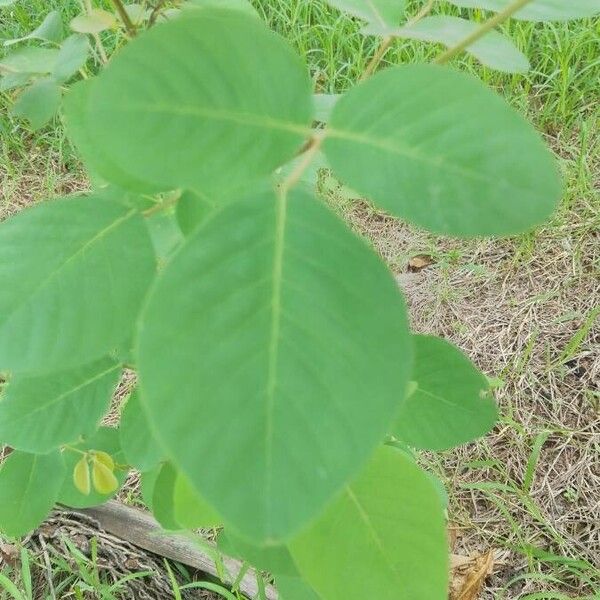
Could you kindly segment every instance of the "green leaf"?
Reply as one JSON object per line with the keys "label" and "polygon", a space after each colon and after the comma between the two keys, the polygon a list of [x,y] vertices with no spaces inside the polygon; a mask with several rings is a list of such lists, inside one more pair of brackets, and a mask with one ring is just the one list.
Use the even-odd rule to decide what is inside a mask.
{"label": "green leaf", "polygon": [[87,36],[80,34],[73,34],[63,42],[59,51],[52,74],[55,79],[60,82],[69,80],[72,77],[84,66],[87,60],[89,52],[89,44]]}
{"label": "green leaf", "polygon": [[175,521],[183,528],[188,529],[210,528],[222,525],[222,519],[210,505],[197,493],[188,480],[183,474],[178,473],[176,479],[174,487],[173,496],[174,507],[173,508]]}
{"label": "green leaf", "polygon": [[152,194],[160,190],[156,187],[128,175],[104,153],[100,152],[89,129],[88,122],[88,111],[87,107],[91,90],[96,83],[97,77],[75,83],[65,96],[63,104],[68,134],[71,140],[81,155],[93,179],[102,184],[106,183],[100,174],[109,172],[115,174],[115,178],[122,182],[124,190]]}
{"label": "green leaf", "polygon": [[437,233],[466,237],[514,234],[528,230],[545,220],[554,210],[561,195],[561,185],[555,160],[534,128],[501,98],[473,76],[436,65],[413,65],[386,69],[351,90],[338,102],[333,112],[324,146],[325,154],[335,175],[347,185],[370,198],[373,202],[391,213]]}
{"label": "green leaf", "polygon": [[162,264],[168,260],[181,244],[184,238],[182,231],[179,226],[175,207],[173,206],[161,210],[149,216],[146,220],[146,224],[155,252],[160,268]]}
{"label": "green leaf", "polygon": [[93,9],[87,14],[82,14],[77,16],[71,20],[70,25],[71,29],[77,33],[90,34],[97,34],[108,29],[116,27],[117,23],[115,16],[111,13],[101,9]]}
{"label": "green leaf", "polygon": [[195,230],[197,226],[205,220],[216,207],[216,201],[204,194],[187,190],[182,193],[177,203],[176,213],[177,221],[181,230],[186,237]]}
{"label": "green leaf", "polygon": [[218,538],[218,545],[220,550],[227,555],[240,559],[249,563],[256,568],[263,571],[267,571],[272,574],[285,576],[298,577],[298,572],[288,548],[283,545],[272,545],[260,546],[254,545],[246,541],[242,538],[227,530],[221,532]]}
{"label": "green leaf", "polygon": [[326,600],[347,600],[351,598],[376,598],[380,600],[442,600],[447,597],[447,546],[443,511],[436,491],[424,473],[404,454],[388,446],[379,449],[364,470],[309,528],[292,541],[290,549],[302,576]]}
{"label": "green leaf", "polygon": [[280,600],[320,600],[320,597],[316,593],[305,581],[298,577],[294,577],[278,575],[275,582],[278,591]]}
{"label": "green leaf", "polygon": [[[534,0],[512,15],[516,19],[535,21],[561,21],[589,17],[600,13],[600,3],[596,0]],[[508,7],[513,0],[448,0],[454,5],[466,8],[480,8],[495,11],[500,11]]]}
{"label": "green leaf", "polygon": [[0,441],[20,450],[36,453],[46,453],[63,444],[77,441],[80,435],[89,436],[96,431],[102,418],[109,408],[113,392],[119,378],[121,367],[108,358],[63,372],[35,377],[13,376],[5,386],[0,401]]}
{"label": "green leaf", "polygon": [[54,68],[59,51],[55,49],[51,49],[32,47],[27,47],[14,52],[0,59],[0,71],[6,71],[10,73],[40,73],[38,74],[50,73]]}
{"label": "green leaf", "polygon": [[206,10],[198,13],[194,11],[153,29],[131,42],[116,55],[90,89],[84,120],[95,150],[119,167],[113,170],[109,164],[93,164],[106,179],[127,188],[131,178],[148,182],[164,190],[183,188],[207,190],[238,184],[267,175],[296,153],[310,132],[311,111],[311,83],[306,69],[285,41],[270,31],[261,22],[238,11]]}
{"label": "green leaf", "polygon": [[33,75],[29,73],[6,73],[0,80],[0,92],[8,91],[20,87],[27,85],[30,81]]}
{"label": "green leaf", "polygon": [[48,13],[40,25],[32,32],[25,36],[5,41],[3,46],[9,46],[26,40],[37,39],[52,42],[58,42],[62,39],[63,29],[61,16],[59,11],[54,10]]}
{"label": "green leaf", "polygon": [[64,461],[62,455],[57,451],[44,455],[29,454],[17,451],[13,451],[4,462],[0,469],[0,530],[8,536],[19,537],[28,533],[40,525],[49,514],[57,500],[59,491],[66,474]]}
{"label": "green leaf", "polygon": [[11,111],[13,115],[23,118],[28,120],[33,130],[36,130],[47,124],[57,112],[60,105],[61,97],[61,90],[59,85],[51,79],[40,79],[21,92]]}
{"label": "green leaf", "polygon": [[405,8],[405,0],[325,0],[331,5],[352,15],[380,26],[394,26],[398,25],[401,18],[404,14]]}
{"label": "green leaf", "polygon": [[[115,473],[119,488],[124,484],[128,471],[124,467],[119,468],[124,462],[124,457],[120,447],[118,429],[107,427],[102,427],[93,435],[76,444],[72,445],[64,451],[66,470],[68,474],[73,473],[77,464],[82,458],[81,452],[95,450],[105,452],[111,456],[117,466]],[[75,508],[85,508],[100,505],[115,496],[118,489],[108,494],[101,494],[93,488],[88,496],[76,488],[72,476],[65,479],[57,501],[67,506]],[[77,450],[70,450],[71,447]]]}
{"label": "green leaf", "polygon": [[175,518],[174,505],[174,494],[175,484],[177,477],[177,471],[171,462],[167,462],[162,466],[154,483],[154,488],[152,494],[152,510],[156,519],[164,529],[176,531],[182,528]]}
{"label": "green leaf", "polygon": [[248,15],[255,17],[259,17],[259,14],[249,0],[190,0],[184,4],[184,8],[203,9],[213,9],[217,8],[221,9],[236,10],[242,11]]}
{"label": "green leaf", "polygon": [[150,470],[141,473],[140,478],[140,488],[142,499],[147,508],[152,512],[152,503],[155,485],[159,474],[162,469],[163,465],[159,464]]}
{"label": "green leaf", "polygon": [[[368,26],[363,29],[363,33],[372,33],[395,36],[410,39],[441,43],[449,47],[453,47],[481,26],[477,23],[453,16],[437,15],[424,18],[412,25],[394,29],[383,30],[379,28],[372,30]],[[497,70],[510,73],[526,73],[530,67],[528,59],[515,45],[510,39],[498,31],[492,30],[464,50],[473,56],[484,65]]]}
{"label": "green leaf", "polygon": [[12,217],[0,225],[0,251],[4,259],[0,264],[0,359],[1,368],[8,370],[46,372],[65,369],[100,358],[128,337],[147,289],[155,274],[155,260],[150,239],[142,219],[135,211],[118,203],[89,196],[67,198],[39,204]]}
{"label": "green leaf", "polygon": [[149,426],[146,415],[141,405],[138,391],[136,389],[129,397],[121,415],[120,426],[120,443],[126,462],[143,472],[150,470],[164,459],[164,453],[155,438]]}
{"label": "green leaf", "polygon": [[398,419],[392,433],[404,442],[416,448],[432,450],[444,450],[470,441],[487,433],[494,425],[497,419],[497,410],[495,402],[489,394],[489,385],[487,379],[462,352],[445,340],[432,336],[414,335],[415,360],[412,378],[418,386],[402,405]]}
{"label": "green leaf", "polygon": [[242,535],[257,543],[282,541],[312,517],[359,467],[389,430],[406,387],[412,360],[404,304],[393,278],[378,257],[323,205],[304,193],[294,192],[288,199],[278,198],[269,190],[226,205],[195,230],[162,273],[141,318],[137,351],[141,390],[149,419],[170,457],[206,500]]}

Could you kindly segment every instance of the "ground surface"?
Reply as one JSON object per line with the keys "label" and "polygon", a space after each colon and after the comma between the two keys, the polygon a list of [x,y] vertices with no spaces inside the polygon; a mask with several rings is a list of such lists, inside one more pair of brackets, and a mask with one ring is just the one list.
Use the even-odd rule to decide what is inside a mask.
{"label": "ground surface", "polygon": [[[600,327],[597,309],[600,305],[600,132],[598,128],[600,89],[600,24],[598,20],[559,25],[510,24],[510,29],[520,47],[530,56],[534,68],[528,77],[502,77],[466,61],[463,67],[476,72],[531,118],[558,155],[566,183],[565,197],[558,213],[547,227],[514,240],[466,242],[433,237],[375,211],[324,173],[321,192],[375,246],[393,270],[406,293],[415,331],[441,334],[461,347],[488,375],[497,378],[497,393],[502,419],[492,434],[483,440],[452,452],[422,457],[425,464],[441,475],[448,488],[456,551],[468,554],[494,550],[495,566],[483,597],[498,599],[535,598],[599,598],[600,594]],[[0,213],[2,217],[44,198],[87,188],[87,181],[58,121],[34,135],[5,112],[11,95],[2,93],[0,108]],[[335,92],[349,87],[362,71],[377,42],[360,37],[357,24],[317,1],[299,0],[257,0],[273,27],[288,36],[310,64],[318,91]],[[16,21],[2,24],[2,34],[29,31],[51,5],[62,8],[66,20],[75,2],[24,0]],[[428,59],[436,51],[419,45],[398,43],[385,57],[391,62]]]}

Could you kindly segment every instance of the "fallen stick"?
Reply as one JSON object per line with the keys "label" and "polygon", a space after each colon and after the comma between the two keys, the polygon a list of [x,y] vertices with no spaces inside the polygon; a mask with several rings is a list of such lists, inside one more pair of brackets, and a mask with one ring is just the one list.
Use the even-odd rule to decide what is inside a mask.
{"label": "fallen stick", "polygon": [[[145,550],[194,568],[222,580],[225,584],[232,585],[236,580],[243,566],[241,561],[221,555],[222,559],[223,571],[218,570],[214,560],[210,557],[210,550],[204,551],[188,537],[178,533],[166,532],[152,516],[138,509],[126,506],[116,501],[110,501],[98,507],[83,509],[64,509],[72,513],[80,513],[88,516],[97,521],[100,527],[109,533]],[[259,591],[255,569],[248,569],[238,583],[238,590],[250,599],[257,598]],[[277,600],[278,594],[273,585],[265,584],[265,596],[267,600]],[[215,545],[209,542],[204,542],[218,553]]]}

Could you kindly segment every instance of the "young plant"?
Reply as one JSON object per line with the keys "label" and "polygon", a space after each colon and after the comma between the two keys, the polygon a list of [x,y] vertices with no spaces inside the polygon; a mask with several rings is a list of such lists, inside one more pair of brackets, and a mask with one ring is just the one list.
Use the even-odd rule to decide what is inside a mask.
{"label": "young plant", "polygon": [[[233,1],[224,9],[207,2],[145,32],[120,49],[100,75],[74,85],[65,98],[66,127],[96,183],[92,194],[42,202],[0,225],[0,365],[6,376],[0,408],[0,440],[14,448],[0,471],[0,528],[18,537],[40,524],[56,501],[74,507],[93,506],[113,496],[130,466],[142,471],[143,498],[166,529],[223,527],[220,546],[273,574],[283,599],[443,599],[447,588],[447,553],[443,494],[433,478],[418,467],[408,449],[447,449],[485,434],[494,424],[496,411],[487,380],[460,351],[440,338],[410,334],[404,301],[393,277],[377,255],[316,197],[305,175],[324,162],[336,177],[391,214],[439,234],[464,237],[514,235],[547,220],[562,195],[555,160],[531,125],[478,79],[442,64],[480,40],[501,53],[504,67],[516,62],[485,33],[522,8],[530,18],[582,16],[598,10],[589,2],[556,3],[552,0],[481,2],[481,7],[501,11],[479,26],[460,24],[437,63],[391,67],[372,76],[394,34],[444,41],[435,21],[426,21],[433,2],[403,25],[402,1],[331,1],[368,22],[368,29],[385,35],[363,81],[339,98],[313,98],[311,78],[301,60],[242,3]],[[125,407],[120,429],[98,428],[123,367],[137,370],[138,386]]]}

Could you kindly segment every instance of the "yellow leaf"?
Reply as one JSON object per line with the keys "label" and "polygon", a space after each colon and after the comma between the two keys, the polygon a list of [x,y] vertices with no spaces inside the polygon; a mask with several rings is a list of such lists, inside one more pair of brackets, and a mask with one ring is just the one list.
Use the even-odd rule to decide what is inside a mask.
{"label": "yellow leaf", "polygon": [[89,495],[91,487],[90,484],[90,474],[87,456],[83,456],[81,460],[76,463],[73,473],[73,481],[76,488],[84,495]]}
{"label": "yellow leaf", "polygon": [[96,456],[95,456],[93,461],[92,476],[94,488],[99,493],[104,495],[109,494],[117,490],[118,486],[118,481],[112,471],[103,463],[98,460]]}
{"label": "yellow leaf", "polygon": [[106,466],[111,472],[114,471],[115,465],[113,458],[108,453],[101,451],[93,451],[93,455],[95,459]]}

